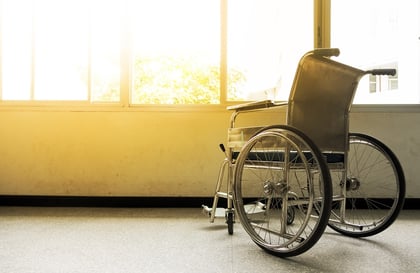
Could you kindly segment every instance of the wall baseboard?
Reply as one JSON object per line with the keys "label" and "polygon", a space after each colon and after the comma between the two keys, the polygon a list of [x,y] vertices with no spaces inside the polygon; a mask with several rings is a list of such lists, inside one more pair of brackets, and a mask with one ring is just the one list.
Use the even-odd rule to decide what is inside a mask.
{"label": "wall baseboard", "polygon": [[[0,206],[23,206],[68,207],[145,207],[156,208],[163,207],[161,208],[176,207],[195,207],[200,208],[202,204],[211,205],[213,199],[209,197],[128,197],[124,196],[124,197],[80,196],[36,196],[4,195],[0,195]],[[224,205],[223,199],[221,200],[220,205]]]}
{"label": "wall baseboard", "polygon": [[[200,208],[203,204],[206,205],[211,206],[213,201],[213,197],[146,197],[142,196],[138,197],[120,197],[76,196],[37,196],[15,195],[0,195],[0,206],[26,206],[49,207],[116,207],[127,208],[131,207],[156,208]],[[403,209],[408,210],[415,210],[420,209],[420,198],[406,198]],[[219,203],[219,207],[226,207],[226,199],[220,199]]]}

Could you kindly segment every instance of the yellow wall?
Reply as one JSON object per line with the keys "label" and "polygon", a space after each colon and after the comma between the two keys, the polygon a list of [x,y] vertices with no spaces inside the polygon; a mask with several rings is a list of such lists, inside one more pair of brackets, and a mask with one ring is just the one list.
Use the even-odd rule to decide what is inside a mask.
{"label": "yellow wall", "polygon": [[[95,112],[83,111],[6,110],[0,110],[0,195],[50,195],[97,196],[212,196],[219,166],[224,157],[218,148],[219,143],[225,142],[230,112],[223,110],[201,111],[99,111]],[[420,197],[420,189],[418,163],[420,159],[420,111],[408,113],[394,112],[356,111],[351,118],[351,124],[353,131],[365,132],[377,137],[390,146],[400,159],[406,173],[408,183],[407,192],[409,197]],[[284,120],[284,112],[260,115],[255,118],[265,124],[275,119]]]}
{"label": "yellow wall", "polygon": [[127,111],[119,112],[98,112],[40,111],[0,111],[0,152],[2,160],[0,166],[0,194],[47,195],[130,196],[205,196],[213,191],[214,181],[217,174],[219,163],[224,157],[217,145],[225,141],[230,114],[226,111],[152,112]]}

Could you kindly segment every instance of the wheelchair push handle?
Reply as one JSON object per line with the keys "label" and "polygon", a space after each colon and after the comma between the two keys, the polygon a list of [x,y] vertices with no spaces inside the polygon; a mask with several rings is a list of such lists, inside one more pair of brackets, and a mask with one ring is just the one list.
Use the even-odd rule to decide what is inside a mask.
{"label": "wheelchair push handle", "polygon": [[397,69],[374,69],[366,71],[366,74],[379,75],[384,75],[395,76],[397,71],[395,70]]}
{"label": "wheelchair push handle", "polygon": [[[336,57],[340,55],[340,50],[337,48],[317,48],[307,53],[317,56],[326,57],[330,57],[334,56]],[[380,76],[380,75],[395,76],[397,72],[397,70],[396,69],[386,68],[382,68],[384,69],[374,69],[365,71],[365,74],[377,75]]]}
{"label": "wheelchair push handle", "polygon": [[336,57],[340,55],[340,50],[337,48],[317,48],[312,51],[312,54],[317,56],[330,57],[334,56]]}

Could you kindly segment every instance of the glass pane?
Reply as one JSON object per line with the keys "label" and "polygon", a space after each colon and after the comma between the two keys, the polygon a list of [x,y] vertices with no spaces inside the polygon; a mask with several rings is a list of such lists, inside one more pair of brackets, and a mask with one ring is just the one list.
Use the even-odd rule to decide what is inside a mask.
{"label": "glass pane", "polygon": [[88,6],[85,2],[71,1],[41,0],[34,2],[35,16],[35,75],[34,80],[35,84],[34,95],[34,99],[39,100],[87,100],[88,94],[87,88],[88,62],[88,36],[89,32],[88,23]]}
{"label": "glass pane", "polygon": [[32,0],[10,0],[2,2],[2,11],[0,18],[2,26],[1,49],[2,80],[0,84],[2,85],[2,100],[28,100],[31,96],[31,76],[32,24]]}
{"label": "glass pane", "polygon": [[130,20],[133,47],[132,52],[132,86],[131,103],[138,104],[215,104],[220,102],[219,88],[220,66],[220,14],[219,1],[211,0],[163,0],[143,1],[133,0],[129,2]]}
{"label": "glass pane", "polygon": [[349,1],[331,0],[331,46],[340,48],[341,53],[337,60],[356,67],[367,70],[374,68],[397,68],[398,72],[396,77],[379,76],[373,77],[364,77],[360,82],[355,96],[354,103],[383,104],[389,104],[420,103],[420,91],[418,75],[420,74],[420,44],[419,40],[420,26],[420,1],[379,0],[355,0]]}
{"label": "glass pane", "polygon": [[91,16],[91,24],[92,28],[91,35],[92,87],[92,101],[112,102],[116,102],[120,101],[120,57],[121,31],[122,5],[120,0],[104,1],[93,1]]}
{"label": "glass pane", "polygon": [[313,49],[313,0],[291,0],[287,1],[269,0],[228,0],[228,100],[255,100],[266,99],[287,100],[298,62],[301,56],[308,51]]}

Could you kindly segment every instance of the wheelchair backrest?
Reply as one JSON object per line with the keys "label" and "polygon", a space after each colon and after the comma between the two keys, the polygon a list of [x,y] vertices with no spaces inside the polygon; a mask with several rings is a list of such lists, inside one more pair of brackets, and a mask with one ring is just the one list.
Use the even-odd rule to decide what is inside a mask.
{"label": "wheelchair backrest", "polygon": [[289,98],[289,104],[286,123],[301,130],[307,134],[323,152],[328,151],[345,152],[348,148],[349,118],[349,112],[358,83],[360,79],[366,72],[343,64],[322,56],[313,54],[306,54],[300,61],[297,69]]}

